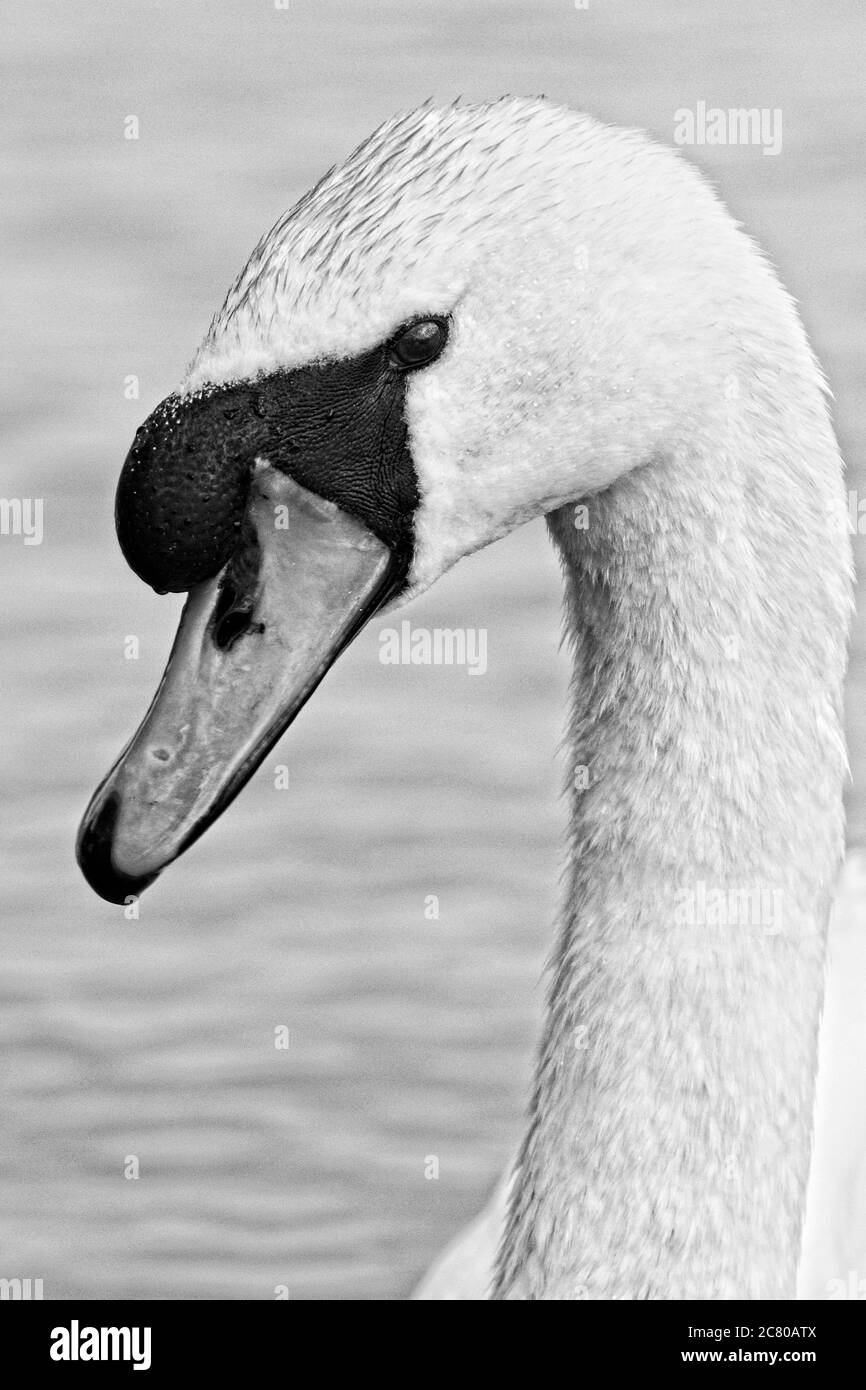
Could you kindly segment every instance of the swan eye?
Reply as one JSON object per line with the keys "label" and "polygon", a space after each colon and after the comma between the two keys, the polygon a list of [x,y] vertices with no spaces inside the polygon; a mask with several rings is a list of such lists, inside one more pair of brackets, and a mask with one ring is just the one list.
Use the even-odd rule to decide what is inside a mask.
{"label": "swan eye", "polygon": [[427,364],[440,354],[447,340],[447,325],[445,320],[432,318],[418,321],[400,331],[391,342],[390,349],[391,360],[395,366],[404,369],[416,368]]}

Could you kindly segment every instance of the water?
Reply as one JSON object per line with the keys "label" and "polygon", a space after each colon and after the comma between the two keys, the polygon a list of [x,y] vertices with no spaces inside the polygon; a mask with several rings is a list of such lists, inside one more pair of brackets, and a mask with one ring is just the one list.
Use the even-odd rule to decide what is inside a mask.
{"label": "water", "polygon": [[[6,292],[4,494],[45,498],[45,542],[36,548],[3,538],[5,864],[2,881],[1,1274],[44,1278],[46,1297],[270,1298],[281,1284],[296,1298],[397,1297],[482,1200],[519,1132],[540,1008],[542,963],[555,912],[562,816],[556,751],[568,672],[558,648],[559,575],[540,525],[463,564],[405,614],[417,624],[486,626],[490,669],[482,680],[457,669],[380,667],[376,624],[357,641],[233,809],[142,901],[138,922],[95,899],[71,857],[75,827],[87,796],[143,712],[163,665],[180,601],[156,598],[125,569],[112,534],[113,483],[136,424],[175,384],[221,296],[261,232],[323,171],[388,114],[424,99],[536,91],[670,140],[677,106],[780,106],[786,123],[781,157],[741,148],[697,151],[737,214],[769,249],[798,298],[836,393],[836,420],[855,488],[865,486],[866,338],[862,308],[862,187],[854,178],[865,137],[857,5],[662,4],[468,3],[464,0],[340,4],[291,0],[287,10],[236,1],[86,3],[20,7],[3,53],[8,128],[2,216],[12,272]],[[862,765],[866,719],[863,621],[855,631],[849,720],[855,773],[851,838],[866,839]],[[273,786],[278,763],[290,767],[289,791]],[[123,659],[126,636],[139,637],[140,659]],[[122,138],[127,116],[139,117],[140,139]],[[427,895],[439,896],[439,921],[424,918]],[[138,377],[139,399],[125,399],[126,378]],[[288,1049],[274,1047],[278,1027],[289,1029]]]}

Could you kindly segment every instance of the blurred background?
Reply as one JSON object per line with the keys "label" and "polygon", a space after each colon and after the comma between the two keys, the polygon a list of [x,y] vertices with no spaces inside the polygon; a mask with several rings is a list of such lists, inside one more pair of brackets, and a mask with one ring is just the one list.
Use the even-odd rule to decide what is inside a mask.
{"label": "blurred background", "polygon": [[[398,1298],[484,1198],[520,1134],[542,997],[542,968],[555,917],[563,824],[557,751],[569,670],[558,648],[560,590],[555,560],[539,523],[467,561],[404,614],[417,625],[487,627],[489,672],[481,680],[456,667],[381,667],[376,621],[356,642],[230,812],[142,898],[138,921],[95,898],[73,864],[74,829],[89,795],[145,711],[164,664],[181,600],[157,597],[127,570],[113,537],[113,487],[136,426],[178,382],[215,309],[261,233],[323,172],[388,115],[426,100],[538,93],[671,142],[677,107],[780,107],[783,151],[707,146],[688,152],[770,254],[797,299],[834,391],[836,424],[857,497],[866,496],[866,335],[863,284],[864,12],[856,0],[730,0],[592,0],[584,10],[569,0],[277,0],[82,0],[62,6],[33,0],[13,14],[1,56],[4,103],[2,234],[10,264],[5,287],[3,495],[44,499],[44,543],[2,536],[4,866],[0,878],[0,1276],[43,1278],[45,1298],[272,1298],[278,1285],[297,1298]],[[851,841],[865,839],[866,630],[857,620],[850,679]],[[289,767],[289,789],[274,786],[279,764]],[[438,921],[424,915],[429,894],[439,898]]]}

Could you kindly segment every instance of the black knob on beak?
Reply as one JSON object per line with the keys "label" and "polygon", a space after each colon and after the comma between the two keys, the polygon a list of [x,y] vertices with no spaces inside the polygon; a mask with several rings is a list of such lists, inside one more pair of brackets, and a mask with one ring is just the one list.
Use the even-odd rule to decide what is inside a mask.
{"label": "black knob on beak", "polygon": [[189,397],[170,396],[160,403],[139,429],[122,470],[116,496],[116,527],[121,548],[130,567],[158,592],[183,592],[216,575],[230,557],[238,540],[248,496],[251,471],[257,452],[266,445],[266,428],[260,415],[256,413],[257,395],[250,386],[209,389]]}

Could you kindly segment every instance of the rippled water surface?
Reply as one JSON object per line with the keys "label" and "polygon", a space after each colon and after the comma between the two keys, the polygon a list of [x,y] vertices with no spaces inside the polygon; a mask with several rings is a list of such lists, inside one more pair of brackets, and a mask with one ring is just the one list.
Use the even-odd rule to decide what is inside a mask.
{"label": "rippled water surface", "polygon": [[[360,637],[237,804],[143,899],[137,922],[90,895],[72,862],[74,828],[89,793],[145,709],[164,662],[180,602],[157,598],[125,569],[112,535],[112,487],[136,424],[176,383],[215,306],[261,232],[321,173],[390,112],[426,99],[536,91],[670,140],[675,108],[696,103],[782,108],[785,146],[777,159],[748,148],[696,151],[735,211],[769,249],[798,298],[831,381],[853,488],[863,487],[866,362],[862,267],[862,191],[854,178],[865,142],[858,5],[737,3],[528,3],[413,0],[411,4],[195,0],[19,6],[6,42],[3,239],[12,260],[3,341],[5,495],[45,498],[44,544],[2,539],[4,869],[2,875],[0,1148],[3,1275],[43,1277],[47,1296],[269,1298],[281,1283],[296,1297],[397,1297],[483,1198],[518,1134],[540,1004],[540,973],[555,911],[562,818],[556,749],[568,673],[558,643],[559,577],[541,525],[531,527],[461,566],[407,613],[416,624],[487,628],[489,673],[478,680],[457,669],[381,667],[376,623]],[[851,836],[863,840],[864,640],[857,624],[849,715],[855,772]],[[289,765],[289,790],[274,789],[275,764]],[[126,636],[139,637],[140,659],[123,659]],[[139,117],[140,139],[122,138],[127,116]],[[428,894],[439,897],[439,921],[425,919]],[[140,379],[140,399],[124,398],[128,377]],[[439,1181],[424,1178],[428,1157],[439,1158]],[[289,1029],[288,1049],[273,1046],[277,1027]],[[123,1178],[130,1155],[141,1177]]]}

